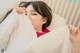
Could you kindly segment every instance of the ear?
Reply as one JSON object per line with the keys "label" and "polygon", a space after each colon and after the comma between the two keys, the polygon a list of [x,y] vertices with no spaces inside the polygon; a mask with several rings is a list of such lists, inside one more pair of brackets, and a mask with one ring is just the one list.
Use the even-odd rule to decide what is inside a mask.
{"label": "ear", "polygon": [[44,25],[47,21],[47,18],[45,17],[46,18],[42,18],[42,21]]}

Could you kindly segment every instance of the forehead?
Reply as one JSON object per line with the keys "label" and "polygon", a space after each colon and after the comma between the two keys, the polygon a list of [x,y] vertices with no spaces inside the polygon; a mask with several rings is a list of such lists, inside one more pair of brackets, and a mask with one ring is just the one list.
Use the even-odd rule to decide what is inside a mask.
{"label": "forehead", "polygon": [[26,11],[34,11],[34,9],[31,3],[26,9],[28,10]]}

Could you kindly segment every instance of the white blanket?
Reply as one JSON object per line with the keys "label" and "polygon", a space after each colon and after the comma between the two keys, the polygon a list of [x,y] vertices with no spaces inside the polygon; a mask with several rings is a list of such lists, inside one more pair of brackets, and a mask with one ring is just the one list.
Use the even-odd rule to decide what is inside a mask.
{"label": "white blanket", "polygon": [[27,48],[23,50],[24,51],[20,53],[71,53],[71,45],[69,41],[69,34],[70,36],[68,28],[64,26],[64,27],[57,29],[49,33],[48,33],[41,37],[32,42]]}
{"label": "white blanket", "polygon": [[[27,46],[29,43],[38,37],[36,37],[36,34],[33,28],[33,26],[32,25],[28,18],[27,18],[27,16],[25,16],[24,14],[22,15],[16,13],[14,9],[13,12],[0,24],[0,27],[1,29],[0,29],[0,38],[1,40],[0,40],[0,46],[1,48],[6,48],[6,51],[10,51],[10,49],[13,49],[13,51],[12,52],[15,51],[16,52],[16,51],[21,51],[25,46]],[[17,44],[17,43],[19,43]],[[16,47],[16,46],[18,46]],[[4,41],[4,42],[3,41]],[[14,46],[14,47],[13,47]],[[7,47],[7,48],[6,47]]]}
{"label": "white blanket", "polygon": [[69,31],[68,27],[64,26],[50,32],[39,38],[38,39],[35,31],[30,21],[26,15],[22,14],[17,14],[15,10],[15,8],[12,13],[0,24],[0,48],[5,48],[5,52],[3,53],[71,53],[71,45],[69,39],[70,34]]}

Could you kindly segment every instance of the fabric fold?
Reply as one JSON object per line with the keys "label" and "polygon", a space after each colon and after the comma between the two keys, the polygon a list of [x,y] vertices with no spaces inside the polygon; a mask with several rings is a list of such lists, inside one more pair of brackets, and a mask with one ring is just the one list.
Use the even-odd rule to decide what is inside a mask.
{"label": "fabric fold", "polygon": [[71,53],[71,44],[69,38],[70,35],[68,27],[64,26],[64,27],[59,28],[50,32],[51,33],[48,33],[43,36],[42,36],[34,41],[25,49],[24,50],[24,51],[20,53]]}
{"label": "fabric fold", "polygon": [[[25,49],[25,45],[26,46],[32,41],[37,38],[35,31],[29,19],[26,15],[22,14],[20,14],[16,13],[15,9],[14,8],[11,14],[10,12],[10,15],[6,17],[6,18],[0,25],[0,32],[1,30],[0,35],[0,48],[2,48],[6,50],[4,51],[9,53],[10,51],[10,53],[15,52],[20,52],[24,47]],[[16,46],[17,46],[17,47],[16,48]]]}
{"label": "fabric fold", "polygon": [[71,46],[69,38],[70,35],[68,27],[66,26],[61,27],[57,29],[53,30],[52,31],[48,33],[43,36],[42,36],[39,38],[37,38],[37,36],[33,26],[30,21],[28,17],[29,16],[27,16],[24,14],[20,14],[16,13],[15,9],[13,9],[12,13],[7,17],[6,18],[0,25],[0,47],[5,49],[5,52],[3,53],[71,53]]}

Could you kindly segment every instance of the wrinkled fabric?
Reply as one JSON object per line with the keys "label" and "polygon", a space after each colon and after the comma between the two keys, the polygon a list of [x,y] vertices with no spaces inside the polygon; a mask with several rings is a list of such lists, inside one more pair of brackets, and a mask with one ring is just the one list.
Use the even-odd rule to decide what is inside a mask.
{"label": "wrinkled fabric", "polygon": [[5,52],[3,53],[71,53],[71,46],[69,38],[70,35],[68,27],[64,26],[54,30],[48,33],[43,36],[42,36],[39,38],[37,38],[37,36],[33,26],[27,16],[23,14],[17,14],[15,10],[15,8],[10,15],[0,24],[0,47],[5,49]]}
{"label": "wrinkled fabric", "polygon": [[[9,53],[16,52],[20,52],[24,47],[25,49],[25,45],[26,46],[32,41],[37,38],[36,34],[32,25],[30,21],[27,17],[28,16],[26,16],[23,14],[17,14],[15,10],[13,10],[13,11],[0,25],[0,40],[1,38],[0,43],[1,48],[5,48],[5,51]],[[4,42],[3,43],[3,41],[4,41]],[[17,47],[16,48],[16,46],[17,46]]]}
{"label": "wrinkled fabric", "polygon": [[64,26],[65,27],[62,27],[50,32],[51,33],[48,33],[43,36],[42,36],[31,43],[27,48],[23,50],[24,51],[20,53],[71,53],[71,44],[69,38],[70,35],[68,27]]}

